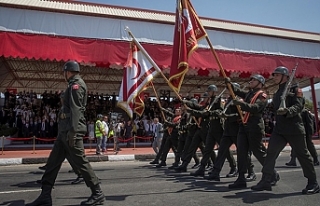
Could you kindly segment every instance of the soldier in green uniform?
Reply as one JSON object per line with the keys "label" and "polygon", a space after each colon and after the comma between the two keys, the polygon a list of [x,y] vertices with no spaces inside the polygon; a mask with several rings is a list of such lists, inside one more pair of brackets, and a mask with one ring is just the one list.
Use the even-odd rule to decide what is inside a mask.
{"label": "soldier in green uniform", "polygon": [[[307,148],[310,154],[313,158],[313,162],[314,166],[319,166],[319,164],[318,155],[315,147],[313,142],[312,141],[312,136],[315,132],[316,130],[315,119],[314,115],[309,112],[306,108],[304,108],[301,113],[301,115],[305,130],[306,134],[306,140]],[[294,150],[291,150],[291,158],[289,162],[284,165],[291,166],[297,166],[296,161],[296,156]]]}
{"label": "soldier in green uniform", "polygon": [[[229,152],[229,149],[233,143],[234,144],[237,145],[237,135],[239,130],[239,126],[241,119],[236,106],[232,105],[232,98],[230,95],[227,100],[226,105],[223,112],[222,112],[217,115],[224,119],[224,132],[220,144],[217,157],[214,165],[212,173],[207,177],[205,179],[217,181],[220,181],[220,172],[224,164],[226,158]],[[248,172],[247,181],[252,181],[256,179],[256,176],[253,170],[253,165],[251,161],[251,157],[248,153],[248,167],[249,165]],[[238,174],[238,170],[237,170],[235,161],[231,161],[233,162],[229,162],[231,170],[225,177],[236,177]],[[240,85],[236,83],[232,83],[234,87],[240,88]]]}
{"label": "soldier in green uniform", "polygon": [[72,160],[75,165],[82,175],[87,186],[91,188],[92,194],[86,201],[81,202],[81,205],[96,205],[104,202],[105,198],[100,186],[99,181],[84,153],[83,138],[87,130],[84,114],[87,101],[87,88],[85,83],[79,75],[80,68],[77,62],[69,61],[63,67],[64,76],[68,84],[68,86],[64,93],[64,97],[62,109],[61,109],[59,114],[58,133],[57,139],[51,152],[47,164],[47,168],[42,178],[42,191],[39,197],[33,202],[25,205],[28,206],[35,206],[52,205],[51,192],[57,176],[62,164],[66,157]]}
{"label": "soldier in green uniform", "polygon": [[[213,152],[214,146],[218,143],[219,145],[223,132],[223,128],[219,117],[214,115],[214,112],[222,111],[221,98],[216,94],[218,90],[216,86],[212,84],[208,86],[207,91],[211,99],[209,105],[203,111],[202,107],[196,107],[196,105],[193,105],[193,109],[187,107],[187,109],[191,114],[196,116],[201,117],[204,122],[207,122],[206,128],[204,124],[206,132],[206,136],[202,137],[204,142],[205,142],[205,146],[202,159],[201,160],[201,166],[194,172],[190,173],[190,175],[195,176],[204,176],[206,166],[210,158],[214,162],[216,156],[214,150]],[[188,160],[183,163],[180,168],[177,168],[176,171],[178,172],[186,171],[187,166],[190,161],[190,155]],[[227,157],[233,158],[231,154]],[[188,102],[186,101],[183,103],[188,104]],[[193,144],[198,146],[199,144]],[[194,149],[194,147],[190,149]]]}
{"label": "soldier in green uniform", "polygon": [[[159,165],[159,161],[163,153],[165,144],[169,135],[168,128],[168,126],[165,122],[163,125],[164,127],[162,133],[163,131],[163,136],[162,138],[161,145],[157,154],[154,160],[150,162],[150,164],[155,165]],[[166,108],[168,109],[161,108],[161,109],[166,115],[166,120],[170,122],[172,119],[172,118],[174,115],[171,108]],[[166,166],[166,162],[165,164],[164,161],[160,167],[165,166]]]}
{"label": "soldier in green uniform", "polygon": [[274,95],[272,103],[276,116],[276,123],[270,138],[266,156],[262,171],[263,175],[261,181],[255,186],[251,187],[252,190],[259,191],[267,190],[272,191],[271,184],[272,174],[275,167],[276,160],[283,148],[289,143],[294,151],[301,165],[304,175],[308,180],[306,188],[302,190],[302,194],[312,194],[320,192],[313,163],[307,149],[305,137],[306,134],[301,116],[301,112],[304,106],[304,100],[302,94],[302,90],[296,86],[289,89],[292,95],[287,95],[285,101],[286,107],[280,108],[281,98],[285,90],[289,75],[289,70],[285,67],[277,67],[272,74],[275,82],[280,87]]}
{"label": "soldier in green uniform", "polygon": [[169,126],[168,127],[168,135],[160,158],[161,160],[161,162],[155,167],[159,168],[165,166],[166,166],[166,162],[167,156],[171,148],[174,152],[175,156],[175,161],[170,168],[171,169],[178,166],[180,158],[177,156],[178,138],[179,136],[177,127],[180,122],[181,116],[181,109],[176,107],[174,116],[171,122],[165,120],[165,125]]}
{"label": "soldier in green uniform", "polygon": [[[186,132],[185,141],[184,147],[181,155],[181,159],[183,160],[187,154],[189,148],[192,142],[194,135],[199,128],[197,124],[198,122],[195,116],[192,115],[188,113],[189,114],[188,117],[187,122],[184,129],[185,129]],[[193,156],[193,157],[195,164],[190,168],[194,169],[197,169],[200,165],[200,160],[196,152],[195,152]],[[199,146],[199,147],[202,153],[204,150],[204,144],[202,141]],[[197,99],[194,98],[190,100],[190,102],[196,104],[198,103]]]}
{"label": "soldier in green uniform", "polygon": [[[229,185],[229,189],[239,189],[247,187],[247,181],[245,177],[245,173],[247,172],[248,164],[248,152],[252,152],[261,165],[263,165],[265,160],[266,153],[266,149],[262,142],[262,139],[265,135],[265,129],[264,122],[262,116],[263,112],[267,105],[267,96],[262,90],[262,88],[265,83],[265,78],[258,74],[251,76],[249,83],[249,91],[244,90],[236,87],[233,87],[235,94],[239,97],[243,99],[243,101],[241,100],[234,99],[232,104],[241,106],[242,111],[246,112],[243,119],[244,119],[239,126],[239,129],[237,137],[237,158],[238,168],[239,174],[237,179],[234,183]],[[273,183],[274,186],[280,177],[274,170]],[[230,79],[226,77],[226,82],[230,84]]]}

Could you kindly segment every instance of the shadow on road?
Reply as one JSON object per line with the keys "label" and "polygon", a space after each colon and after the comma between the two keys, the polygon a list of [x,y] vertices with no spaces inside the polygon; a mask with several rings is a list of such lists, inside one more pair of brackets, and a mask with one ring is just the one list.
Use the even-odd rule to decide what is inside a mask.
{"label": "shadow on road", "polygon": [[247,203],[250,204],[264,201],[272,199],[279,199],[287,197],[300,196],[301,196],[301,192],[286,193],[282,194],[277,194],[265,192],[260,192],[246,191],[242,191],[244,192],[239,192],[232,195],[223,196],[223,198],[230,199],[242,199],[243,203]]}
{"label": "shadow on road", "polygon": [[9,201],[0,203],[1,206],[24,206],[25,205],[25,201],[23,200],[12,200],[14,201]]}

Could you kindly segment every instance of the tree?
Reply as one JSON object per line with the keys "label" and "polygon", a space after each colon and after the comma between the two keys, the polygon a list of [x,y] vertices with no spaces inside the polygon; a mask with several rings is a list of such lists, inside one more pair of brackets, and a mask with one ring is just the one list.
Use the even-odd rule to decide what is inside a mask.
{"label": "tree", "polygon": [[314,113],[314,111],[313,102],[307,99],[305,99],[305,108],[309,110],[313,113]]}

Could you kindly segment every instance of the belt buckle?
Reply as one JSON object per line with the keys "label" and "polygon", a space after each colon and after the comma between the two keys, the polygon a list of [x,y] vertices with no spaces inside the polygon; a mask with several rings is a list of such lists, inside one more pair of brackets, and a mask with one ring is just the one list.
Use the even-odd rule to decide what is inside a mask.
{"label": "belt buckle", "polygon": [[66,114],[65,113],[61,113],[60,116],[61,119],[65,119],[66,118]]}

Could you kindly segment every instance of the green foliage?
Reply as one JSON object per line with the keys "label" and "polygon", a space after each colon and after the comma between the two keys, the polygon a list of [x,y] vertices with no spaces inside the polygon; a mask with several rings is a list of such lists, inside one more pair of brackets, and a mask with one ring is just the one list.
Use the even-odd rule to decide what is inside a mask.
{"label": "green foliage", "polygon": [[16,127],[12,128],[11,128],[6,125],[0,125],[0,137],[3,136],[11,136],[15,134],[18,130]]}
{"label": "green foliage", "polygon": [[314,109],[312,101],[311,101],[307,99],[305,99],[305,108],[309,110],[313,113],[314,111]]}

